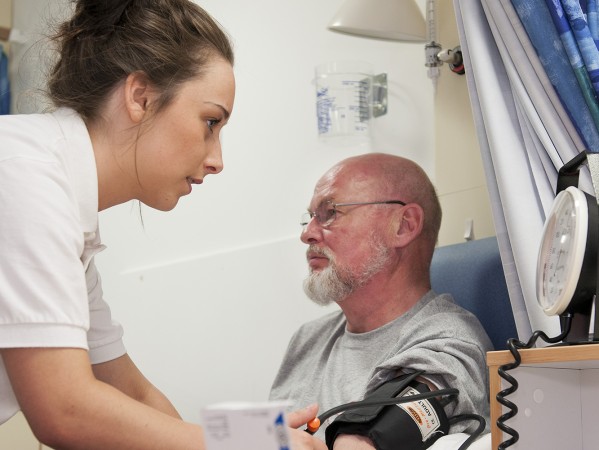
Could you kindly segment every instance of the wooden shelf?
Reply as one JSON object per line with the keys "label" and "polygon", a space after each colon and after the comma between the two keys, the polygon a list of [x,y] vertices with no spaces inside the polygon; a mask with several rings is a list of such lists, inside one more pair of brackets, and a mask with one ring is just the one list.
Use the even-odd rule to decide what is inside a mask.
{"label": "wooden shelf", "polygon": [[[599,367],[599,344],[588,344],[584,345],[573,345],[526,349],[518,350],[522,360],[521,365],[553,363],[557,363],[558,366],[568,362],[576,362],[587,361]],[[514,361],[513,355],[508,351],[495,351],[487,353],[487,364],[489,367],[494,366],[499,366]]]}

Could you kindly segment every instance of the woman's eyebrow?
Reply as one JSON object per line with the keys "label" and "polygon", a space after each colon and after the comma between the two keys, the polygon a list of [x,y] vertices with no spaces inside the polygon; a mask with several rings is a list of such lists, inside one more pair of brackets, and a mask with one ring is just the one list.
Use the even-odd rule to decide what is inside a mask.
{"label": "woman's eyebrow", "polygon": [[205,103],[211,104],[216,106],[222,110],[224,115],[225,120],[226,120],[230,117],[230,113],[226,108],[219,104],[212,102],[206,101]]}

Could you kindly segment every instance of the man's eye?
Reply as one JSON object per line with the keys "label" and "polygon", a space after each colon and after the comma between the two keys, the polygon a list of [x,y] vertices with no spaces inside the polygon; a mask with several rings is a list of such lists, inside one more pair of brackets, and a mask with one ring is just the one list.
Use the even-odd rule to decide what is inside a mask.
{"label": "man's eye", "polygon": [[319,207],[316,213],[318,216],[318,221],[321,223],[325,223],[327,222],[333,218],[335,214],[335,209],[328,205],[326,206]]}

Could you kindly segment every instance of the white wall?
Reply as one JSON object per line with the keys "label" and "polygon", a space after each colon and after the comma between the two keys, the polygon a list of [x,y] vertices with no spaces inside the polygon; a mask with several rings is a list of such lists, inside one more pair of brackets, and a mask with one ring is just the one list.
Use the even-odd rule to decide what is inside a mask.
{"label": "white wall", "polygon": [[[443,219],[439,237],[439,245],[446,245],[463,242],[467,222],[472,221],[474,238],[478,239],[496,235],[495,231],[482,161],[472,114],[467,87],[466,76],[451,73],[445,64],[442,68],[434,103],[435,138],[435,161],[436,173],[435,182],[443,212]],[[438,38],[445,48],[452,48],[460,44],[452,1],[438,1],[436,11],[438,16],[446,19],[438,21]]]}
{"label": "white wall", "polygon": [[[232,119],[223,132],[225,171],[217,177],[210,177],[170,213],[161,213],[142,207],[143,227],[137,205],[128,204],[101,213],[102,238],[109,248],[96,258],[103,276],[105,296],[112,305],[114,315],[125,327],[127,348],[140,367],[173,401],[187,420],[198,421],[201,406],[223,400],[264,400],[289,337],[301,322],[326,312],[305,299],[300,284],[306,272],[303,247],[299,240],[299,216],[308,204],[315,181],[332,164],[345,157],[371,149],[399,154],[417,160],[434,179],[434,155],[432,86],[425,73],[423,45],[374,41],[327,32],[326,25],[344,0],[269,0],[243,1],[199,1],[232,35],[236,50],[237,97]],[[315,65],[329,61],[352,59],[372,62],[375,71],[388,73],[390,87],[389,114],[375,121],[373,145],[369,148],[351,147],[341,148],[325,145],[317,138],[313,78]],[[15,3],[15,27],[31,28],[32,11],[43,11],[53,0],[20,0]]]}

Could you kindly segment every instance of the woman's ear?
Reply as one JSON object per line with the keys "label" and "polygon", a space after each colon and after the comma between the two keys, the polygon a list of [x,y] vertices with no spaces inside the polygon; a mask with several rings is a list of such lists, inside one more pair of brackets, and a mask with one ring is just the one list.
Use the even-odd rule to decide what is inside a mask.
{"label": "woman's ear", "polygon": [[126,77],[125,84],[125,106],[131,120],[135,123],[140,123],[143,119],[148,109],[151,100],[152,92],[148,78],[143,72],[133,72]]}
{"label": "woman's ear", "polygon": [[398,248],[399,247],[404,247],[417,238],[421,234],[424,223],[424,211],[420,205],[413,203],[408,203],[400,212],[402,215],[397,226],[395,239],[396,238]]}

